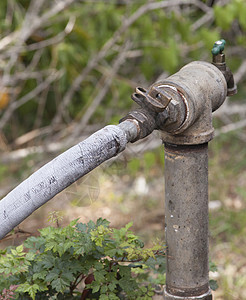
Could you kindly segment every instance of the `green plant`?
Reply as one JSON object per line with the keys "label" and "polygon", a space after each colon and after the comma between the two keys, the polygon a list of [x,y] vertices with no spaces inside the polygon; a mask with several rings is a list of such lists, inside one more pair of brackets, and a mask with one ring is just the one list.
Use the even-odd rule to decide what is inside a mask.
{"label": "green plant", "polygon": [[63,228],[48,227],[41,229],[39,237],[30,237],[21,245],[15,248],[8,248],[2,251],[0,259],[0,288],[3,300],[5,292],[15,286],[14,299],[113,299],[151,299],[154,294],[152,285],[145,282],[152,270],[156,270],[156,266],[163,263],[163,246],[159,243],[148,249],[144,248],[143,242],[129,230],[131,223],[120,229],[113,229],[109,227],[109,222],[100,218],[96,223],[91,221],[87,224],[80,223],[76,220],[72,221],[69,225]]}
{"label": "green plant", "polygon": [[[212,290],[214,291],[218,289],[218,284],[216,280],[212,279],[209,280],[209,285]],[[209,264],[209,270],[212,272],[216,272],[218,271],[217,267],[215,263],[210,261]]]}

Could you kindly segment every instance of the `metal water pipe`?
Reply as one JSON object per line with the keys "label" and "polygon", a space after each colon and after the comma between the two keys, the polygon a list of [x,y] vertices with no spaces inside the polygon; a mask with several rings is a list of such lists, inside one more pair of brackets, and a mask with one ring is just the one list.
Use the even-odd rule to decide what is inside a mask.
{"label": "metal water pipe", "polygon": [[119,125],[109,125],[95,133],[87,139],[69,149],[45,165],[20,184],[0,201],[0,239],[42,205],[54,197],[58,193],[105,161],[118,154],[124,150],[128,142],[134,142],[151,134],[154,129],[159,130],[165,146],[165,226],[167,250],[167,261],[166,284],[164,295],[165,300],[184,299],[188,300],[197,299],[208,300],[213,299],[209,288],[208,269],[208,154],[207,149],[209,141],[213,138],[212,113],[221,106],[226,97],[236,93],[236,86],[234,82],[232,73],[226,65],[223,52],[225,41],[221,40],[215,43],[212,51],[213,55],[213,64],[198,61],[188,64],[175,74],[152,85],[149,89],[137,88],[132,97],[135,102],[139,104],[140,108],[131,112],[121,120]]}
{"label": "metal water pipe", "polygon": [[213,63],[195,61],[185,66],[177,73],[152,85],[149,89],[138,88],[131,98],[141,106],[141,109],[128,114],[123,120],[136,119],[141,126],[140,137],[144,136],[154,129],[160,130],[165,149],[165,234],[167,249],[166,257],[167,261],[166,280],[166,285],[164,289],[164,300],[192,299],[209,300],[213,298],[209,287],[208,244],[208,142],[213,139],[214,129],[212,123],[212,113],[222,105],[227,95],[234,95],[237,90],[232,74],[225,62],[225,57],[223,53],[225,41],[221,40],[215,43],[212,51],[213,55]]}

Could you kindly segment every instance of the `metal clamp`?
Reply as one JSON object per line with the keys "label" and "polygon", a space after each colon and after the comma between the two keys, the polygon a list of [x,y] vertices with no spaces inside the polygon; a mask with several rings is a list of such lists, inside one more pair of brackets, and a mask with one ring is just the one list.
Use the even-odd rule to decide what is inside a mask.
{"label": "metal clamp", "polygon": [[148,91],[141,87],[137,87],[135,91],[130,97],[140,106],[140,109],[137,109],[128,113],[125,117],[120,120],[120,123],[128,119],[133,119],[137,121],[139,126],[139,133],[136,139],[131,142],[135,142],[137,140],[145,137],[150,134],[153,130],[157,129],[159,123],[164,123],[168,117],[168,113],[166,111],[167,106],[171,102],[172,98],[171,96],[156,84],[152,86]]}
{"label": "metal clamp", "polygon": [[167,292],[165,286],[164,289],[164,300],[212,300],[212,297],[211,290],[210,290],[204,294],[197,296],[184,296],[186,297],[172,295]]}

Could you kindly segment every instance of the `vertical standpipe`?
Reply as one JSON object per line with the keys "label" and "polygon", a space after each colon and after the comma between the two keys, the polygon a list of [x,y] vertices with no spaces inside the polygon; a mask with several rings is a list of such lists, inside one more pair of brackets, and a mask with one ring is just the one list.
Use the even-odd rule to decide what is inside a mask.
{"label": "vertical standpipe", "polygon": [[208,248],[208,142],[213,139],[214,129],[212,123],[212,113],[222,105],[227,95],[233,95],[236,91],[232,73],[225,65],[223,55],[220,51],[224,49],[220,48],[218,55],[223,57],[223,65],[218,65],[218,59],[216,55],[216,64],[198,61],[186,65],[178,72],[167,78],[154,83],[148,90],[138,87],[132,97],[135,102],[140,105],[141,109],[127,114],[126,119],[136,119],[140,126],[140,137],[144,137],[154,129],[159,129],[165,146],[165,212],[167,257],[166,283],[164,294],[164,300],[184,299],[189,300],[212,300],[212,295],[209,287]]}
{"label": "vertical standpipe", "polygon": [[212,300],[212,295],[209,287],[208,248],[208,142],[213,139],[214,129],[212,123],[212,112],[218,109],[223,103],[227,95],[233,95],[237,91],[231,71],[225,64],[225,57],[223,53],[225,40],[215,42],[213,50],[213,64],[199,61],[193,62],[183,67],[180,71],[165,79],[161,78],[148,89],[137,88],[131,98],[142,108],[137,111],[130,112],[124,119],[134,119],[138,121],[140,132],[138,137],[143,138],[156,129],[161,130],[161,137],[165,145],[165,217],[167,256],[166,284],[164,292],[164,300],[182,299],[191,300]]}
{"label": "vertical standpipe", "polygon": [[[227,83],[223,74],[218,68],[211,64],[203,62],[192,62],[170,77],[161,82],[160,86],[166,89],[172,89],[173,98],[178,104],[174,107],[180,107],[178,113],[182,116],[176,115],[176,121],[184,120],[178,127],[164,127],[167,123],[163,125],[162,138],[165,145],[165,224],[167,252],[167,261],[166,284],[164,292],[164,300],[182,299],[191,300],[212,300],[212,295],[209,287],[208,246],[208,143],[213,137],[212,114],[225,100],[227,93]],[[180,104],[180,100],[185,106],[185,111]]]}
{"label": "vertical standpipe", "polygon": [[192,145],[184,146],[165,143],[165,231],[167,247],[167,267],[165,297],[166,300],[180,299],[212,299],[208,283],[209,282],[208,275],[208,144]]}

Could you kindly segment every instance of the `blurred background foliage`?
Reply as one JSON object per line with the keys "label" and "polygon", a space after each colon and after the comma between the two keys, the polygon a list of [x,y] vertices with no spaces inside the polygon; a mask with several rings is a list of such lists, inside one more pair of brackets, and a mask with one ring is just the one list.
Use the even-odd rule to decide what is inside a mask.
{"label": "blurred background foliage", "polygon": [[[1,91],[0,100],[1,119],[0,126],[6,142],[11,148],[16,148],[15,141],[20,135],[45,126],[50,126],[48,134],[52,139],[55,132],[64,132],[65,127],[68,135],[73,130],[73,136],[78,137],[84,130],[75,125],[101,124],[113,123],[133,106],[129,96],[136,84],[149,85],[163,72],[167,75],[176,71],[183,65],[193,60],[210,60],[210,51],[214,41],[222,37],[228,41],[226,51],[230,67],[235,71],[240,65],[244,57],[246,23],[245,19],[246,5],[244,0],[219,1],[211,7],[204,1],[71,1],[57,1],[64,4],[64,9],[59,9],[49,1],[42,0],[38,6],[32,5],[30,1],[22,0],[1,1],[0,33],[2,40],[0,44]],[[32,26],[36,22],[37,26]]]}
{"label": "blurred background foliage", "polygon": [[[246,173],[245,132],[246,98],[246,0],[168,0],[164,1],[150,0],[59,0],[55,1],[43,0],[0,0],[0,146],[1,156],[0,175],[2,196],[41,165],[63,150],[107,124],[116,124],[134,105],[130,96],[137,85],[147,87],[163,73],[167,76],[193,60],[211,61],[211,50],[214,42],[222,37],[227,41],[225,52],[228,64],[234,73],[238,88],[238,94],[226,102],[215,114],[214,123],[217,136],[210,145],[211,250],[211,255],[219,267],[217,277],[220,286],[215,299],[246,299],[246,252],[245,227],[246,189],[245,185]],[[84,188],[100,189],[99,204],[111,209],[110,217],[93,203],[85,218],[98,218],[96,211],[119,225],[117,215],[122,214],[122,223],[133,219],[137,230],[148,239],[154,234],[163,238],[163,204],[163,155],[158,136],[153,136],[131,146],[119,160],[115,161],[92,180],[93,184],[79,183],[63,197],[72,201],[81,193],[80,185]],[[28,229],[41,226],[43,218],[36,215],[37,224],[30,221]],[[140,212],[138,217],[131,212],[136,210]],[[151,218],[146,216],[152,211]]]}

